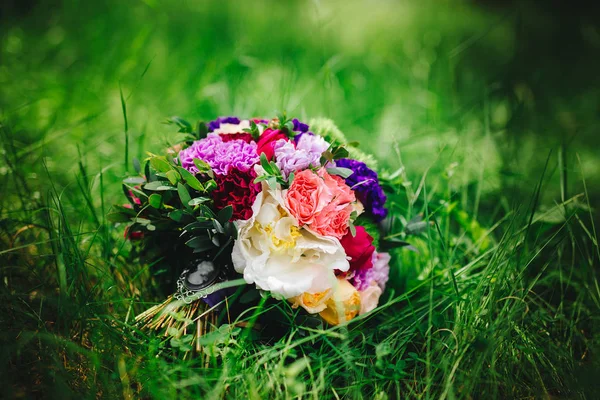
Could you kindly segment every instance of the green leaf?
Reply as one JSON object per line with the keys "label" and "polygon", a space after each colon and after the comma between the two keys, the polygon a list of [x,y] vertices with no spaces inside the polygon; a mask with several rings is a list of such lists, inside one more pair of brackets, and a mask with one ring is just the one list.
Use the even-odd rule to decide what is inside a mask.
{"label": "green leaf", "polygon": [[182,118],[177,116],[174,116],[166,120],[167,125],[168,124],[173,124],[177,125],[180,129],[179,128],[179,132],[188,133],[192,133],[192,126],[189,122]]}
{"label": "green leaf", "polygon": [[129,177],[123,180],[123,183],[128,184],[132,184],[134,185],[141,184],[145,182],[145,179],[142,177],[135,176],[137,177]]}
{"label": "green leaf", "polygon": [[212,170],[211,169],[210,165],[205,162],[204,161],[197,158],[194,158],[193,161],[199,172],[204,172],[210,170]]}
{"label": "green leaf", "polygon": [[214,219],[213,221],[212,219],[213,226],[216,231],[222,234],[226,233],[225,232],[225,229],[221,223],[216,219]]}
{"label": "green leaf", "polygon": [[189,240],[185,243],[188,247],[192,248],[197,252],[205,251],[213,249],[215,247],[211,239],[206,236],[198,236]]}
{"label": "green leaf", "polygon": [[265,154],[266,153],[261,153],[260,157],[260,161],[261,165],[267,174],[272,175],[276,174],[275,173]]}
{"label": "green leaf", "polygon": [[174,185],[180,180],[180,176],[178,172],[174,170],[169,170],[171,171],[166,172],[166,176],[169,181]]}
{"label": "green leaf", "polygon": [[178,182],[177,186],[177,190],[182,204],[187,208],[190,206],[188,204],[191,199],[191,197],[188,191],[184,185]]}
{"label": "green leaf", "polygon": [[141,165],[140,160],[136,157],[134,157],[132,161],[135,172],[139,174],[140,172],[141,174]]}
{"label": "green leaf", "polygon": [[178,337],[180,335],[180,331],[176,328],[174,327],[170,327],[168,328],[167,329],[167,333],[169,336]]}
{"label": "green leaf", "polygon": [[341,146],[338,147],[333,150],[333,158],[336,159],[346,158],[350,155],[349,154],[348,150]]}
{"label": "green leaf", "polygon": [[181,210],[176,210],[172,211],[168,214],[169,218],[177,222],[181,222],[183,218],[185,215],[183,211]]}
{"label": "green leaf", "polygon": [[229,221],[232,217],[233,213],[233,208],[230,204],[219,211],[217,216],[218,221],[222,224],[224,224]]}
{"label": "green leaf", "polygon": [[200,207],[205,218],[216,219],[217,217],[217,216],[210,208],[203,204],[201,204]]}
{"label": "green leaf", "polygon": [[241,296],[240,295],[239,302],[242,304],[247,304],[255,301],[259,299],[260,297],[259,291],[255,289],[250,289],[252,290],[249,290]]}
{"label": "green leaf", "polygon": [[151,194],[148,199],[148,203],[154,208],[158,209],[161,207],[162,201],[162,197],[160,194],[154,193],[155,194]]}
{"label": "green leaf", "polygon": [[341,167],[332,167],[326,169],[329,174],[333,175],[337,175],[345,179],[352,175],[354,173],[352,169]]}
{"label": "green leaf", "polygon": [[349,223],[349,229],[352,236],[352,237],[356,237],[356,228],[354,224],[353,223]]}
{"label": "green leaf", "polygon": [[256,177],[253,182],[254,183],[259,183],[263,181],[268,179],[270,177],[267,175],[262,175],[257,177]]}
{"label": "green leaf", "polygon": [[208,133],[208,128],[205,122],[200,121],[198,122],[197,131],[197,136],[198,140],[202,139],[207,137]]}
{"label": "green leaf", "polygon": [[159,172],[166,172],[172,169],[172,168],[171,164],[167,161],[165,157],[161,157],[156,156],[152,157],[151,157],[149,161],[152,168]]}
{"label": "green leaf", "polygon": [[122,212],[108,212],[107,217],[108,221],[115,223],[120,222],[129,222],[131,217],[131,216],[126,214]]}
{"label": "green leaf", "polygon": [[177,167],[177,169],[185,181],[191,188],[196,190],[199,191],[203,191],[205,190],[202,184],[201,183],[192,173],[185,169],[181,167]]}
{"label": "green leaf", "polygon": [[144,185],[144,189],[149,190],[155,191],[176,190],[173,186],[167,185],[169,184],[165,181],[153,181],[155,182],[146,183],[148,184]]}
{"label": "green leaf", "polygon": [[288,177],[288,181],[287,179],[288,184],[291,184],[293,181],[295,177],[295,176],[294,172],[291,172]]}
{"label": "green leaf", "polygon": [[204,197],[198,197],[191,199],[188,203],[188,205],[193,207],[201,204],[205,202],[210,201],[210,198]]}
{"label": "green leaf", "polygon": [[210,221],[201,222],[197,221],[189,224],[184,227],[183,230],[188,231],[196,230],[200,229],[200,230],[204,229],[204,230],[213,228],[212,227],[212,222]]}
{"label": "green leaf", "polygon": [[258,141],[260,135],[260,131],[257,125],[254,121],[251,120],[250,122],[251,126],[250,132],[252,136],[252,138],[256,141]]}
{"label": "green leaf", "polygon": [[205,182],[204,186],[205,188],[205,192],[210,192],[218,187],[215,181],[214,180],[210,180],[206,182]]}
{"label": "green leaf", "polygon": [[293,130],[294,124],[293,126],[293,121],[290,120],[290,121],[285,122],[284,127],[288,134],[292,134],[293,136]]}

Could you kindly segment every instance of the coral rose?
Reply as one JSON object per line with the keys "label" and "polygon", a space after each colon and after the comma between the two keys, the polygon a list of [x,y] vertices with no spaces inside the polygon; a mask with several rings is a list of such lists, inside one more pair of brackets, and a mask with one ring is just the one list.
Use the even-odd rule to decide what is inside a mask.
{"label": "coral rose", "polygon": [[301,171],[296,176],[285,196],[286,205],[301,226],[306,225],[313,231],[321,235],[341,239],[348,231],[348,226],[351,214],[354,209],[353,203],[356,199],[353,192],[340,177],[331,175],[323,167],[316,174],[310,170]]}
{"label": "coral rose", "polygon": [[290,214],[296,218],[300,226],[307,225],[312,223],[315,215],[331,202],[333,195],[327,186],[325,186],[322,179],[310,170],[305,170],[298,173],[295,177],[289,189],[285,195],[285,202]]}
{"label": "coral rose", "polygon": [[312,230],[322,235],[334,237],[340,239],[348,233],[348,229],[350,217],[353,210],[352,204],[348,204],[345,206],[341,207],[334,202],[332,202],[314,217],[313,221],[310,227]]}

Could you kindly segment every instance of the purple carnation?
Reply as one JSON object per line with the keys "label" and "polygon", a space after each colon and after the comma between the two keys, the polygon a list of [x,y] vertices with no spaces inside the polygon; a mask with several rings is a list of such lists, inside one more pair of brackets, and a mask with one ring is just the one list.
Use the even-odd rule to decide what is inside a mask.
{"label": "purple carnation", "polygon": [[292,120],[293,124],[293,130],[296,131],[304,133],[308,132],[309,126],[306,124],[299,121],[299,120],[295,118]]}
{"label": "purple carnation", "polygon": [[294,138],[295,143],[298,143],[301,137],[306,136],[304,135],[309,135],[313,136],[314,134],[313,133],[308,131],[309,127],[308,125],[299,121],[299,120],[295,118],[292,120],[293,124],[293,130],[296,132],[300,132]]}
{"label": "purple carnation", "polygon": [[208,128],[209,132],[211,132],[219,128],[221,124],[227,123],[230,124],[238,124],[241,122],[239,118],[235,117],[220,117],[215,120],[208,123]]}
{"label": "purple carnation", "polygon": [[354,286],[357,290],[362,291],[369,287],[374,282],[380,287],[382,291],[385,290],[385,286],[389,278],[389,262],[391,258],[388,253],[379,253],[375,251],[372,256],[373,265],[370,269],[356,271],[356,272],[352,280]]}
{"label": "purple carnation", "polygon": [[380,186],[377,173],[371,169],[364,163],[356,160],[347,159],[336,160],[336,166],[350,169],[354,172],[346,179],[346,183],[355,191],[357,197],[361,202],[365,208],[365,210],[371,214],[376,222],[383,220],[387,215],[387,210],[385,207],[386,197],[381,186]]}
{"label": "purple carnation", "polygon": [[197,173],[198,169],[193,162],[194,159],[199,159],[209,164],[216,175],[223,175],[227,174],[230,168],[234,167],[242,171],[247,171],[254,165],[258,163],[259,159],[257,152],[257,146],[255,142],[247,143],[242,140],[233,140],[224,142],[218,134],[211,133],[206,138],[196,141],[190,146],[179,153],[178,157],[182,167],[193,173]]}

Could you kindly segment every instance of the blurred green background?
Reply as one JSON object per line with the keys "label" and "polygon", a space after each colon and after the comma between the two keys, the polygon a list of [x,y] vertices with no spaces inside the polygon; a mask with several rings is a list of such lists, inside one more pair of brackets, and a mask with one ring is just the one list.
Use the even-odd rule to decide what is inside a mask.
{"label": "blurred green background", "polygon": [[[556,170],[560,155],[567,159],[569,192],[579,192],[582,173],[595,199],[600,187],[599,125],[600,99],[600,34],[597,10],[552,3],[433,1],[156,1],[11,1],[3,5],[0,77],[0,114],[3,125],[9,126],[28,163],[39,164],[43,157],[51,171],[67,176],[75,171],[79,151],[94,172],[104,168],[116,177],[123,176],[124,126],[119,89],[126,97],[131,155],[140,157],[168,142],[171,129],[160,124],[167,116],[178,115],[191,120],[210,119],[221,115],[270,116],[279,109],[302,118],[323,116],[332,118],[349,137],[374,154],[390,169],[398,168],[398,150],[410,176],[419,177],[425,170],[444,171],[451,160],[461,185],[476,183],[483,195],[510,192],[518,203],[522,188],[528,198],[550,152],[549,170]],[[557,192],[544,192],[547,203],[556,199]]]}

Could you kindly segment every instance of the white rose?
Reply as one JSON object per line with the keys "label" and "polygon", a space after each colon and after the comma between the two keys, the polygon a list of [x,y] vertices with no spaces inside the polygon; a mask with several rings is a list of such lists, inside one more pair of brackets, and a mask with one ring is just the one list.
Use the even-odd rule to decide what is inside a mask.
{"label": "white rose", "polygon": [[250,129],[250,124],[249,120],[242,120],[239,124],[223,123],[220,124],[219,128],[215,129],[212,133],[221,134],[231,134],[240,133],[244,132],[243,129]]}
{"label": "white rose", "polygon": [[344,249],[336,238],[320,236],[298,226],[297,221],[288,212],[284,204],[281,190],[271,190],[264,182],[262,191],[257,197],[252,207],[253,215],[249,220],[237,222],[238,237],[233,246],[232,259],[236,272],[243,273],[245,281],[250,284],[254,283],[259,288],[286,299],[305,293],[318,293],[331,289],[336,280],[334,270],[346,271],[350,268]]}

